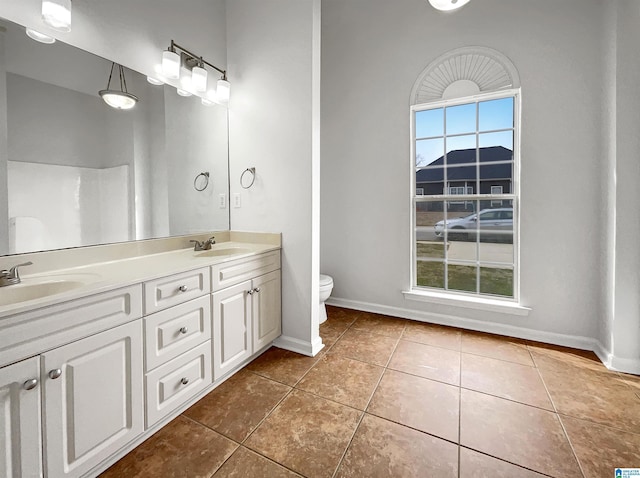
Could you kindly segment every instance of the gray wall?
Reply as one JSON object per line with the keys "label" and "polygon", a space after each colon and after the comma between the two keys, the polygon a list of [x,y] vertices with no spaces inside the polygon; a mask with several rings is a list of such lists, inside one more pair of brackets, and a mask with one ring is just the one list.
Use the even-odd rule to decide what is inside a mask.
{"label": "gray wall", "polygon": [[[602,274],[600,228],[602,157],[601,133],[602,121],[600,98],[603,90],[604,3],[597,0],[548,0],[472,1],[460,11],[448,15],[435,11],[425,0],[324,0],[322,40],[322,162],[321,269],[334,277],[334,296],[351,305],[500,332],[518,333],[511,326],[533,329],[526,334],[546,340],[590,347],[597,333],[603,283]],[[410,192],[409,95],[418,76],[427,65],[443,53],[464,46],[484,46],[498,50],[509,57],[519,71],[522,87],[521,303],[533,309],[528,317],[405,300],[401,292],[410,288]],[[364,185],[375,184],[378,194],[365,193]]]}

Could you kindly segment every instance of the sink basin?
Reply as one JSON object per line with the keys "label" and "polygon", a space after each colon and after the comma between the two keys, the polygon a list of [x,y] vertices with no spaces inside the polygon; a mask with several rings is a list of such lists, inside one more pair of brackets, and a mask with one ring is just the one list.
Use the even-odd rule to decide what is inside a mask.
{"label": "sink basin", "polygon": [[80,281],[66,280],[58,280],[60,281],[42,282],[30,282],[24,281],[20,284],[12,285],[0,288],[0,306],[9,305],[36,299],[69,291],[86,284]]}
{"label": "sink basin", "polygon": [[252,252],[250,249],[239,247],[227,247],[229,248],[213,249],[196,254],[197,257],[216,257],[233,255],[240,254],[244,254]]}

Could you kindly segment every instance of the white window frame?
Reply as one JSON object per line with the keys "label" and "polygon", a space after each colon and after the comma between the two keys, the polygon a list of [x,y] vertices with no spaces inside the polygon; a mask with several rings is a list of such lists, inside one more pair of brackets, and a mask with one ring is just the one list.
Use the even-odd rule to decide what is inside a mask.
{"label": "white window frame", "polygon": [[[503,193],[503,186],[497,185],[493,185],[489,188],[491,188],[491,195],[493,195],[497,194],[502,195]],[[503,204],[502,200],[491,201],[491,206],[494,207],[501,207]],[[499,189],[499,192],[494,192],[494,189]]]}
{"label": "white window frame", "polygon": [[[525,308],[519,305],[520,299],[520,183],[520,159],[521,101],[520,88],[486,93],[460,98],[436,101],[422,104],[412,105],[410,109],[410,154],[411,168],[410,187],[411,221],[410,267],[411,275],[410,289],[404,292],[405,296],[410,299],[421,297],[427,300],[433,298],[435,302],[446,303],[451,299],[458,299],[465,303],[470,303],[474,307],[480,308],[484,304],[494,307],[498,304],[504,304],[509,308]],[[416,190],[416,133],[415,114],[420,111],[460,105],[498,99],[513,97],[514,101],[513,156],[513,179],[510,194],[502,194],[499,198],[491,194],[477,194],[457,196],[454,200],[478,201],[485,200],[511,200],[513,209],[513,252],[514,256],[513,267],[513,297],[502,297],[476,292],[470,292],[447,290],[446,271],[445,267],[445,288],[430,288],[422,286],[417,286],[416,221],[416,207],[418,202],[433,201],[451,201],[452,195],[435,195],[421,196],[417,201]],[[481,263],[477,257],[475,264],[480,267]],[[444,181],[446,185],[446,175]]]}

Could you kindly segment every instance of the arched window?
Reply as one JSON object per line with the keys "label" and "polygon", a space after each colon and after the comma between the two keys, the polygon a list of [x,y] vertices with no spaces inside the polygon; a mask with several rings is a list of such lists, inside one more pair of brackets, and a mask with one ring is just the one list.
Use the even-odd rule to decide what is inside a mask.
{"label": "arched window", "polygon": [[469,47],[451,51],[432,62],[417,79],[411,95],[411,160],[414,173],[411,180],[412,214],[412,290],[427,293],[432,290],[518,301],[519,164],[520,91],[517,71],[508,59],[494,50],[478,47]]}

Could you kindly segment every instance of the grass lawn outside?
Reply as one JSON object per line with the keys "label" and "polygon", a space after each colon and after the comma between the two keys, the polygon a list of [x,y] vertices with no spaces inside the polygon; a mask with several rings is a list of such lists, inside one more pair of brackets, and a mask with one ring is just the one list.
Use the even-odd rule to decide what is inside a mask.
{"label": "grass lawn outside", "polygon": [[[513,269],[509,268],[480,267],[480,293],[508,297],[513,297]],[[448,267],[448,290],[477,293],[477,266],[448,265]],[[417,286],[444,289],[444,283],[445,267],[443,262],[422,261],[417,260]]]}

